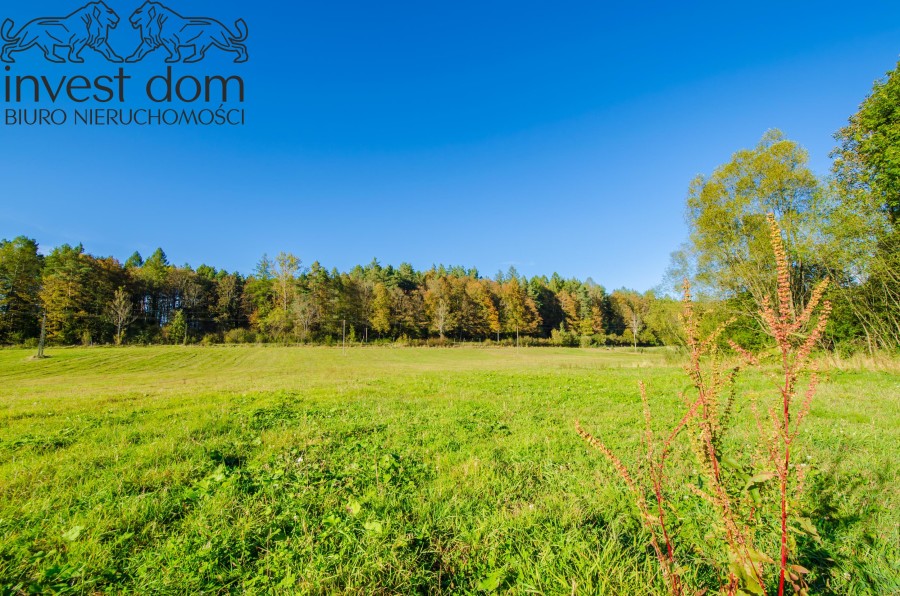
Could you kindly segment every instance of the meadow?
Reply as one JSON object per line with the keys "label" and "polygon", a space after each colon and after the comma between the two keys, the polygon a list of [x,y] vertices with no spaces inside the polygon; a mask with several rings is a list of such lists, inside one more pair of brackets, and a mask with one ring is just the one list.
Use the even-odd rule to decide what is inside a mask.
{"label": "meadow", "polygon": [[[666,592],[626,491],[600,454],[589,449],[573,430],[576,417],[631,464],[640,456],[641,406],[637,381],[646,380],[658,425],[667,426],[684,408],[677,395],[687,383],[676,357],[663,351],[636,353],[598,349],[405,348],[213,347],[154,347],[51,349],[47,360],[30,360],[33,351],[0,349],[0,594],[44,593],[485,594],[662,594]],[[804,510],[822,539],[804,544],[800,554],[814,594],[900,594],[900,374],[851,367],[828,368],[797,449],[809,471]],[[736,423],[727,440],[739,451],[753,430],[746,403],[739,400]],[[737,380],[741,395],[772,391],[764,374],[749,371]]]}

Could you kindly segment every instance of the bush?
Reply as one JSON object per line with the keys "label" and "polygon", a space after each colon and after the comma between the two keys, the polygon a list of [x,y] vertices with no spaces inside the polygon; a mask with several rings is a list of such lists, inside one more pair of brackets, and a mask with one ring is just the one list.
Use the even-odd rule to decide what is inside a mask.
{"label": "bush", "polygon": [[580,345],[580,339],[577,333],[566,331],[562,323],[559,329],[552,329],[551,334],[550,343],[555,346],[568,347],[576,347]]}
{"label": "bush", "polygon": [[218,333],[210,333],[204,335],[199,344],[206,346],[211,345],[221,344],[223,340],[222,335]]}
{"label": "bush", "polygon": [[150,327],[146,327],[137,331],[132,336],[132,340],[128,343],[146,345],[160,343],[161,333],[158,328]]}
{"label": "bush", "polygon": [[611,346],[616,346],[631,345],[630,341],[626,342],[622,335],[619,335],[615,333],[611,333],[606,336],[605,344]]}
{"label": "bush", "polygon": [[640,333],[638,337],[638,344],[645,346],[656,346],[661,344],[653,333],[646,329]]}
{"label": "bush", "polygon": [[[554,345],[551,339],[541,338],[521,335],[519,339],[519,346],[524,347],[549,347]],[[515,339],[511,339],[509,345],[515,346]]]}
{"label": "bush", "polygon": [[256,343],[257,339],[255,333],[247,329],[241,328],[238,328],[227,331],[224,335],[223,339],[225,344],[241,344]]}

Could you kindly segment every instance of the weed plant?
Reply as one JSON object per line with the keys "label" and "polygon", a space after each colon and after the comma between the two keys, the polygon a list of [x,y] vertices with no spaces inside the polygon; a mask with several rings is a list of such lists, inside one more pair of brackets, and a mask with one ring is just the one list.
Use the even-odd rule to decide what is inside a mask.
{"label": "weed plant", "polygon": [[[743,398],[734,390],[739,367],[725,368],[719,340],[730,322],[725,323],[703,338],[693,307],[689,284],[684,285],[683,324],[690,357],[685,369],[691,386],[680,394],[685,413],[661,441],[656,438],[646,388],[640,383],[645,425],[642,461],[631,471],[603,441],[591,435],[576,421],[577,434],[604,455],[629,489],[670,595],[701,594],[714,587],[727,596],[785,594],[788,584],[796,595],[807,596],[810,588],[805,578],[811,571],[799,563],[801,542],[821,540],[813,522],[803,514],[804,466],[796,464],[793,451],[804,419],[809,415],[819,382],[816,367],[810,363],[810,356],[826,326],[831,307],[822,299],[828,280],[818,285],[803,310],[795,309],[789,282],[789,269],[778,225],[771,214],[769,220],[777,279],[777,300],[763,299],[759,314],[777,349],[778,373],[771,374],[775,398],[747,395],[757,429],[750,448],[728,449],[725,438],[731,427],[736,400]],[[693,467],[689,477],[671,477],[669,461],[677,436],[685,432]],[[673,484],[686,487],[698,503],[687,506],[672,503]],[[679,534],[698,534],[703,527],[710,530],[692,551],[678,545]],[[758,358],[732,341],[730,346],[748,366],[761,368]],[[695,573],[698,568],[711,569],[717,584],[710,585]]]}

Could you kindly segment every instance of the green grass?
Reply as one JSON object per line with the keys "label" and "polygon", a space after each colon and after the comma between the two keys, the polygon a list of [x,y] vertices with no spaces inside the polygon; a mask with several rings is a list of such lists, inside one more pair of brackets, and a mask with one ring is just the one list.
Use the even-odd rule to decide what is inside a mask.
{"label": "green grass", "polygon": [[[624,490],[598,453],[590,451],[572,431],[576,416],[630,463],[638,457],[640,424],[639,379],[647,380],[660,426],[672,421],[681,409],[677,394],[687,383],[678,366],[666,363],[661,353],[632,354],[602,350],[498,349],[360,349],[229,347],[50,349],[51,358],[34,362],[24,350],[0,350],[0,593],[352,593],[547,593],[610,594],[662,594],[657,569]],[[886,372],[832,371],[820,390],[797,452],[811,470],[805,510],[819,529],[822,544],[803,544],[802,562],[811,569],[814,594],[899,594],[900,494],[900,377]],[[744,445],[751,427],[745,407],[731,436],[732,446]],[[743,376],[742,389],[760,392],[769,387],[762,374]],[[685,520],[684,543],[697,542]],[[705,570],[699,558],[694,573],[701,577]]]}

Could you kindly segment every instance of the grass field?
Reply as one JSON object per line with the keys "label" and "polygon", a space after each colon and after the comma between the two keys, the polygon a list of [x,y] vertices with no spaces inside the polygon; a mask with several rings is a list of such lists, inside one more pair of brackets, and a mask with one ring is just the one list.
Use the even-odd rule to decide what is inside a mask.
{"label": "grass field", "polygon": [[[0,350],[0,593],[350,593],[482,593],[611,594],[657,594],[662,586],[624,489],[599,455],[588,450],[572,429],[576,417],[631,462],[638,456],[641,417],[637,380],[646,379],[661,426],[674,419],[681,408],[677,394],[687,383],[677,364],[668,364],[661,353],[632,354],[602,350],[484,349],[316,348],[217,347],[51,349],[49,360],[29,361],[30,351]],[[805,545],[802,563],[812,570],[813,594],[900,594],[900,376],[886,372],[830,371],[821,388],[797,451],[810,468],[807,510],[822,536],[821,544]],[[738,448],[747,441],[749,411],[743,407],[730,440]],[[768,382],[758,372],[741,377],[742,390],[765,391]]]}

